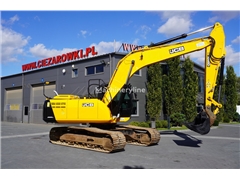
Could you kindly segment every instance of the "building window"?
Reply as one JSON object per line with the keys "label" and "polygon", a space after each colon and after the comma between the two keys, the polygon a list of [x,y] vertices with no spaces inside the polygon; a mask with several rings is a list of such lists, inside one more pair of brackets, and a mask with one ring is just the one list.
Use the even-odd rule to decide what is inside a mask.
{"label": "building window", "polygon": [[72,78],[78,77],[78,70],[79,69],[76,68],[72,69]]}
{"label": "building window", "polygon": [[35,109],[33,110],[38,109],[38,104],[32,104],[32,109]]}
{"label": "building window", "polygon": [[132,115],[130,116],[139,116],[139,101],[133,101],[133,106]]}
{"label": "building window", "polygon": [[43,109],[43,104],[39,104],[36,103],[32,104],[31,108],[32,110],[36,110]]}
{"label": "building window", "polygon": [[137,71],[133,74],[136,76],[141,76],[141,69]]}
{"label": "building window", "polygon": [[5,110],[10,110],[10,104],[6,104],[5,106]]}
{"label": "building window", "polygon": [[101,64],[97,65],[86,67],[86,75],[89,75],[96,74],[104,72],[104,64]]}
{"label": "building window", "polygon": [[99,73],[104,72],[104,67],[101,63],[100,65],[98,65],[94,68],[96,68],[96,73]]}
{"label": "building window", "polygon": [[5,110],[21,110],[22,109],[22,105],[20,104],[6,104],[5,107],[4,111]]}
{"label": "building window", "polygon": [[200,93],[204,93],[204,75],[202,74],[198,74],[198,92]]}

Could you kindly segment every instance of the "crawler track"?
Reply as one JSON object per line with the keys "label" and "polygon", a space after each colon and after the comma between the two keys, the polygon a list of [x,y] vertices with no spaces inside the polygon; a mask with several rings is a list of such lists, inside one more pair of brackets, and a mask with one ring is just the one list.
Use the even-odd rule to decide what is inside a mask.
{"label": "crawler track", "polygon": [[118,131],[120,131],[125,135],[127,143],[129,144],[138,145],[149,146],[157,144],[160,140],[160,134],[158,130],[151,128],[147,128],[134,126],[128,125],[119,125],[118,128],[115,129]]}
{"label": "crawler track", "polygon": [[55,127],[51,129],[49,135],[51,143],[60,145],[73,147],[82,149],[86,149],[96,151],[107,153],[115,152],[124,150],[126,143],[135,145],[148,146],[157,144],[160,140],[160,134],[158,130],[150,128],[139,127],[135,126],[127,125],[118,125],[115,129],[105,130],[93,127],[77,127],[73,126],[65,127]]}
{"label": "crawler track", "polygon": [[51,143],[61,145],[90,150],[98,151],[108,153],[124,150],[125,144],[126,146],[126,141],[125,137],[121,132],[115,131],[102,130],[102,129],[91,127],[77,127],[72,126],[68,127],[55,127],[50,130],[50,135],[49,133],[50,141]]}

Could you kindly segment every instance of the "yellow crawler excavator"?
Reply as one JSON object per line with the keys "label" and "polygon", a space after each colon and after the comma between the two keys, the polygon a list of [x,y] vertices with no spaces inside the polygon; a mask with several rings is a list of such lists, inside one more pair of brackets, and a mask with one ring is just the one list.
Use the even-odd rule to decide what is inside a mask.
{"label": "yellow crawler excavator", "polygon": [[[142,68],[152,64],[162,62],[175,57],[205,49],[205,89],[204,106],[202,110],[197,116],[193,122],[184,124],[190,129],[200,134],[207,134],[215,120],[218,112],[222,105],[213,99],[214,89],[217,86],[216,81],[219,69],[223,76],[224,61],[226,53],[225,46],[225,36],[223,26],[218,22],[213,25],[187,34],[183,34],[157,43],[153,43],[148,46],[140,46],[128,54],[119,61],[113,74],[110,80],[107,84],[99,79],[98,88],[102,91],[95,91],[95,96],[83,97],[83,98],[76,95],[68,94],[60,94],[53,97],[48,97],[43,93],[46,98],[43,107],[43,120],[48,123],[73,124],[87,123],[90,127],[74,126],[53,127],[50,131],[49,137],[51,143],[79,148],[105,152],[114,152],[123,150],[127,143],[148,146],[156,144],[160,141],[160,135],[159,131],[153,128],[146,128],[127,125],[120,125],[119,122],[127,122],[131,117],[134,101],[138,101],[135,98],[129,82],[134,73]],[[209,29],[211,29],[209,36],[201,37],[183,41],[176,41]],[[213,104],[216,108],[212,111],[211,107]],[[89,80],[88,88],[92,85]]]}

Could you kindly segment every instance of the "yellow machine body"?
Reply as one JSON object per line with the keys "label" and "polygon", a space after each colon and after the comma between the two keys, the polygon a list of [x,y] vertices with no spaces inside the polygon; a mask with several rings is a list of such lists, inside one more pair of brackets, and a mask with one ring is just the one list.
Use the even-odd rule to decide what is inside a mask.
{"label": "yellow machine body", "polygon": [[113,119],[113,118],[109,109],[101,100],[97,99],[93,99],[81,98],[79,96],[64,94],[63,94],[55,96],[52,100],[51,98],[49,104],[53,110],[57,123],[116,123]]}

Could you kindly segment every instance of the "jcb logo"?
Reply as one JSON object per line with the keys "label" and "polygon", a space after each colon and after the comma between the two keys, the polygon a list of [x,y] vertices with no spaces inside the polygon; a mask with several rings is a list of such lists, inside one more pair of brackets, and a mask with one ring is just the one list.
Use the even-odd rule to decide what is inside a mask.
{"label": "jcb logo", "polygon": [[94,107],[94,103],[82,103],[82,107]]}
{"label": "jcb logo", "polygon": [[181,47],[174,48],[169,50],[169,53],[172,54],[186,50],[184,48],[184,46],[179,46]]}

